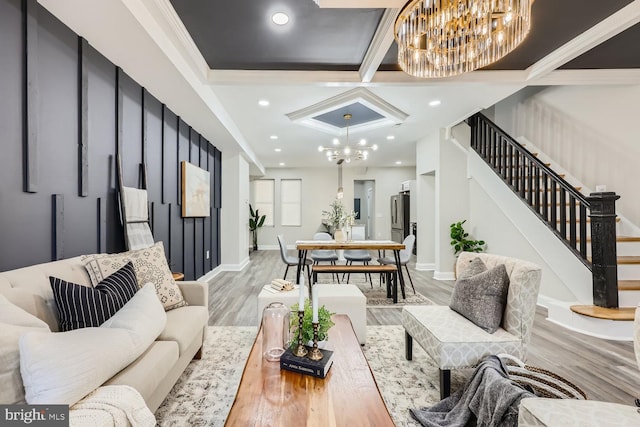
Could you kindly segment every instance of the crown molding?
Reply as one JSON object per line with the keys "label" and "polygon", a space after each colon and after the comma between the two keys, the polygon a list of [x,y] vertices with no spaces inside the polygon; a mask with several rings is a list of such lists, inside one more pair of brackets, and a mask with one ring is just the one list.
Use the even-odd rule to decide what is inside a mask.
{"label": "crown molding", "polygon": [[351,133],[372,129],[384,126],[398,124],[405,121],[408,115],[388,102],[372,93],[367,89],[363,87],[358,87],[299,110],[286,114],[287,117],[293,122],[332,134],[340,136],[346,134],[346,128],[341,128],[313,119],[317,116],[343,107],[358,102],[383,116],[384,118],[348,127]]}
{"label": "crown molding", "polygon": [[619,10],[600,22],[535,63],[527,69],[528,75],[526,80],[533,80],[539,78],[565,64],[632,26],[640,22],[640,0],[636,0]]}
{"label": "crown molding", "polygon": [[385,10],[360,67],[359,72],[362,82],[370,82],[378,69],[391,45],[394,41],[394,33],[395,21],[400,9],[395,8]]}
{"label": "crown molding", "polygon": [[551,86],[564,85],[568,86],[583,85],[636,85],[640,84],[640,69],[586,69],[582,70],[558,70],[552,71],[541,77],[532,81],[526,83],[530,85],[534,84],[538,85]]}

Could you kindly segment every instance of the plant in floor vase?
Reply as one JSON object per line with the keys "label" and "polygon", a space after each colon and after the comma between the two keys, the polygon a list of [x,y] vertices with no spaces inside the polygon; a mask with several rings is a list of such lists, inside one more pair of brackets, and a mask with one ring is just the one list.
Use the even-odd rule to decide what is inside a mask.
{"label": "plant in floor vase", "polygon": [[[331,318],[334,313],[330,311],[323,305],[318,308],[318,341],[326,341],[328,338],[328,330],[335,325]],[[302,334],[303,342],[306,343],[313,340],[312,310],[311,301],[307,298],[305,301],[303,322],[302,329]],[[297,345],[298,330],[299,324],[299,320],[296,314],[290,315],[291,346]],[[299,305],[296,303],[291,307],[292,313],[297,313]]]}
{"label": "plant in floor vase", "polygon": [[249,220],[249,224],[250,230],[252,234],[253,250],[258,250],[258,243],[257,239],[258,229],[263,226],[267,215],[259,215],[258,209],[254,210],[251,204],[249,206],[250,210],[250,214],[251,218]]}
{"label": "plant in floor vase", "polygon": [[450,224],[450,235],[451,239],[450,243],[456,256],[461,252],[483,252],[486,244],[484,240],[473,240],[468,238],[469,234],[464,229],[463,224],[467,221],[465,220]]}

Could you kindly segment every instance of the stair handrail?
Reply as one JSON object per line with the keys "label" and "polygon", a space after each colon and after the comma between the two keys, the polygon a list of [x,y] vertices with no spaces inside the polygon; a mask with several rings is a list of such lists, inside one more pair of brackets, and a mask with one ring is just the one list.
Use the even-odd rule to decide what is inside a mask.
{"label": "stair handrail", "polygon": [[[615,215],[615,201],[620,197],[612,192],[591,193],[588,198],[559,175],[512,137],[481,113],[476,113],[467,120],[471,128],[471,146],[478,154],[528,206],[577,257],[592,271],[594,304],[603,307],[618,307]],[[586,225],[587,209],[591,220],[592,238],[591,242],[592,260],[587,257],[587,230]],[[569,235],[567,238],[567,205],[569,209]],[[488,132],[489,141],[481,138],[482,131]],[[556,185],[560,192],[560,202],[556,193]],[[540,179],[544,179],[544,190],[540,185]],[[579,202],[579,218],[575,217]],[[540,192],[543,192],[543,203],[540,202]],[[518,170],[514,181],[514,169]],[[549,192],[551,202],[546,201]],[[578,238],[577,222],[580,226]],[[559,210],[560,219],[556,218]],[[527,168],[531,170],[525,174]],[[520,165],[520,156],[523,161]],[[528,184],[526,189],[525,178]]]}

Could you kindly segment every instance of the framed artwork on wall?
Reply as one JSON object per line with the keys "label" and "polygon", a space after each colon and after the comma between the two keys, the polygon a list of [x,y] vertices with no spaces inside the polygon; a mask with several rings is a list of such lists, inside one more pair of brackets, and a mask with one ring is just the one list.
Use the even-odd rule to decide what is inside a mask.
{"label": "framed artwork on wall", "polygon": [[182,161],[182,217],[210,217],[210,173],[186,161]]}

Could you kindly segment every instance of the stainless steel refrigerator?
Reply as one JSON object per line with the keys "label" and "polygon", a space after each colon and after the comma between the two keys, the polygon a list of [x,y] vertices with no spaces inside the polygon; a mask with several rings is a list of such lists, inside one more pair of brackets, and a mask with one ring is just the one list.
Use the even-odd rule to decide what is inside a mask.
{"label": "stainless steel refrigerator", "polygon": [[391,240],[402,243],[405,237],[410,234],[410,198],[408,194],[398,193],[400,194],[391,196],[390,204],[391,210]]}

